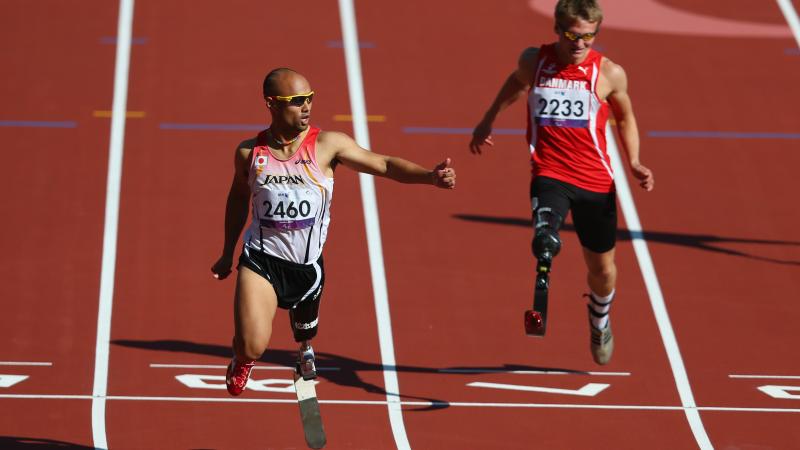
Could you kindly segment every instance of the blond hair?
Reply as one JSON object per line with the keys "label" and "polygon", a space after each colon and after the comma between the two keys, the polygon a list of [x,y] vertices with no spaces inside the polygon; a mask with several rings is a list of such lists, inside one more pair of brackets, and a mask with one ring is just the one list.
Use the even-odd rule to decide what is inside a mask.
{"label": "blond hair", "polygon": [[555,8],[555,19],[557,24],[567,26],[580,19],[586,20],[586,21],[600,24],[603,19],[603,15],[602,10],[596,0],[559,0]]}

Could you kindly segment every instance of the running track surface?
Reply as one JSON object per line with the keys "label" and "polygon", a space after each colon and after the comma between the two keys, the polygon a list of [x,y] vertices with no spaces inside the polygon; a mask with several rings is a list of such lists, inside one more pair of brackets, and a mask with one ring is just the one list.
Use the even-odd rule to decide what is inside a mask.
{"label": "running track surface", "polygon": [[[651,299],[626,221],[620,220],[618,297],[612,313],[618,349],[610,366],[596,367],[588,352],[583,269],[578,242],[568,222],[552,281],[551,322],[546,339],[525,338],[521,314],[530,304],[532,287],[526,146],[517,130],[524,127],[524,104],[513,105],[495,125],[512,131],[480,158],[467,152],[468,135],[452,131],[474,126],[524,47],[552,40],[552,22],[526,2],[409,1],[355,3],[371,148],[432,166],[449,155],[458,171],[458,187],[453,193],[375,179],[377,210],[362,201],[359,176],[339,170],[326,261],[328,276],[316,349],[322,371],[318,390],[330,448],[567,448],[699,448],[705,437],[715,449],[800,449],[800,362],[795,344],[800,313],[800,213],[794,208],[800,151],[796,112],[800,52],[777,3],[665,0],[658,3],[694,16],[785,27],[785,35],[776,37],[697,36],[667,31],[648,33],[607,26],[596,44],[627,71],[642,138],[642,161],[656,172],[656,191],[632,193],[646,242],[697,410],[700,424],[691,429]],[[338,4],[331,0],[300,5],[295,2],[137,2],[134,7],[115,261],[104,420],[93,420],[99,301],[115,67],[118,4],[108,1],[12,0],[0,5],[3,28],[0,134],[3,144],[2,312],[0,328],[0,448],[63,446],[94,448],[101,430],[111,448],[305,448],[293,394],[286,389],[295,348],[284,316],[278,316],[271,346],[254,375],[254,387],[233,402],[220,386],[230,354],[232,281],[214,281],[207,270],[220,252],[224,203],[236,144],[267,124],[259,86],[268,69],[286,65],[306,74],[317,94],[313,115],[319,127],[352,133],[350,91]],[[376,311],[365,229],[364,207],[379,218],[395,365],[389,366],[378,336],[387,324]],[[392,422],[386,403],[400,399],[403,409]],[[409,133],[409,127],[437,128],[440,132]],[[399,397],[385,386],[391,378],[399,384]]]}

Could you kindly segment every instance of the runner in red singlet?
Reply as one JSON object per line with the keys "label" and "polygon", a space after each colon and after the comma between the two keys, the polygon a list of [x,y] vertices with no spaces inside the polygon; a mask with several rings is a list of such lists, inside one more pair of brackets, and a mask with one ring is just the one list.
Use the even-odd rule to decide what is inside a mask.
{"label": "runner in red singlet", "polygon": [[555,9],[555,31],[559,39],[554,43],[524,50],[519,60],[517,69],[509,76],[489,109],[474,130],[470,148],[474,154],[481,154],[482,145],[494,145],[491,134],[493,123],[498,113],[524,95],[528,98],[528,142],[530,147],[532,168],[531,197],[534,221],[534,255],[541,260],[543,248],[552,250],[549,256],[554,256],[560,247],[558,231],[567,213],[571,212],[576,232],[583,248],[584,259],[588,269],[590,336],[590,347],[596,364],[609,363],[614,346],[608,313],[614,297],[617,271],[614,261],[617,222],[614,177],[606,147],[606,122],[610,111],[614,114],[622,148],[627,154],[630,171],[644,190],[651,191],[654,185],[653,173],[639,161],[639,139],[636,122],[627,88],[627,78],[623,68],[591,48],[600,29],[602,12],[596,0],[559,0]]}

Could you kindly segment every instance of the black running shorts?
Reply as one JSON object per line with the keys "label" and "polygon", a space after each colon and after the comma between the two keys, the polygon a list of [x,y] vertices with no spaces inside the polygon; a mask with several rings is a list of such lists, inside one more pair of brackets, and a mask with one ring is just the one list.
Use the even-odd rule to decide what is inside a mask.
{"label": "black running shorts", "polygon": [[541,207],[550,207],[564,219],[571,210],[576,233],[582,246],[591,251],[598,253],[603,253],[615,248],[617,222],[616,199],[616,192],[604,193],[592,192],[562,181],[542,176],[538,176],[531,181],[530,194],[535,218],[535,210]]}
{"label": "black running shorts", "polygon": [[319,316],[319,309],[324,282],[324,269],[322,256],[314,263],[307,265],[290,262],[247,247],[245,246],[239,259],[239,267],[246,267],[263,277],[272,285],[277,295],[278,306],[283,309],[288,309],[290,313],[290,322],[297,342],[310,339],[316,335]]}

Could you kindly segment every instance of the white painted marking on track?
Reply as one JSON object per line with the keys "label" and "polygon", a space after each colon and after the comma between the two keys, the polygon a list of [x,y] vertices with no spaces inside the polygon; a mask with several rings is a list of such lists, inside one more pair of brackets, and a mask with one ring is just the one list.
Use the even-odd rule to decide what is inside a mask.
{"label": "white painted marking on track", "polygon": [[[209,375],[183,374],[175,376],[176,380],[189,388],[196,389],[226,390],[225,375]],[[291,394],[295,393],[294,380],[290,379],[260,379],[250,378],[245,387],[250,390],[261,392],[270,392]],[[308,381],[313,384],[318,384],[318,381]]]}
{"label": "white painted marking on track", "polygon": [[509,370],[491,369],[487,370],[477,369],[439,369],[438,372],[452,374],[475,374],[504,373],[513,374],[536,375],[552,375],[599,376],[630,376],[631,372],[578,372],[558,371],[524,370]]}
{"label": "white painted marking on track", "polygon": [[662,292],[642,229],[636,208],[627,179],[626,171],[621,159],[613,129],[608,124],[606,128],[607,142],[607,149],[614,169],[617,194],[631,236],[631,240],[645,284],[661,337],[665,348],[681,402],[691,429],[700,449],[705,450],[714,450],[698,412],[688,377],[666,307]]}
{"label": "white painted marking on track", "polygon": [[114,83],[105,210],[103,244],[100,283],[93,389],[92,414],[92,430],[94,447],[100,449],[108,448],[105,427],[105,401],[107,392],[110,332],[113,300],[120,193],[127,101],[134,0],[119,0],[119,11]]}
{"label": "white painted marking on track", "polygon": [[29,376],[25,375],[6,375],[0,374],[0,388],[9,388],[29,378]]}
{"label": "white painted marking on track", "polygon": [[[399,383],[396,371],[384,369],[396,366],[387,288],[376,197],[373,176],[360,173],[359,178],[363,203],[372,286],[378,324],[379,341],[390,424],[396,445],[399,450],[411,449],[404,425],[401,407]],[[339,0],[339,6],[352,117],[355,140],[363,148],[370,149],[366,109],[360,59],[355,12],[353,0]]]}
{"label": "white painted marking on track", "polygon": [[610,386],[609,384],[597,383],[589,383],[578,389],[574,389],[552,388],[536,386],[478,382],[467,383],[467,386],[495,389],[545,393],[563,395],[568,395],[594,397],[595,396]]}
{"label": "white painted marking on track", "polygon": [[798,48],[800,48],[800,20],[791,0],[777,0],[778,5],[786,20],[795,38]]}
{"label": "white painted marking on track", "polygon": [[53,362],[27,362],[5,361],[0,361],[0,366],[53,366]]}
{"label": "white painted marking on track", "polygon": [[[760,391],[774,398],[779,399],[800,399],[800,386],[790,386],[768,385],[764,385],[757,388]],[[797,394],[792,394],[789,392],[797,392]]]}
{"label": "white painted marking on track", "polygon": [[[658,405],[640,405],[608,404],[604,405],[590,404],[523,403],[475,402],[452,402],[442,401],[438,402],[422,401],[401,401],[398,406],[424,407],[437,406],[482,408],[571,409],[623,410],[640,411],[684,411],[689,408],[680,406]],[[250,398],[212,397],[166,397],[144,396],[106,396],[106,400],[117,401],[180,402],[203,403],[252,403],[297,404],[297,399]],[[765,408],[735,407],[716,407],[711,406],[692,408],[698,411],[741,412],[785,413],[795,413],[800,414],[800,408]],[[1,399],[94,400],[92,395],[78,395],[56,394],[45,395],[25,394],[0,394]],[[368,406],[385,406],[394,402],[384,401],[344,400],[319,400],[320,404],[339,405]]]}
{"label": "white painted marking on track", "polygon": [[[152,368],[165,368],[188,369],[215,369],[226,370],[228,365],[214,365],[192,364],[161,364],[153,363],[149,365]],[[266,370],[289,371],[294,371],[295,367],[281,366],[265,366],[255,365],[252,370]],[[317,366],[316,371],[338,371],[342,368],[336,367],[321,367]]]}
{"label": "white painted marking on track", "polygon": [[800,379],[800,376],[792,375],[741,375],[731,374],[728,378],[739,379]]}

